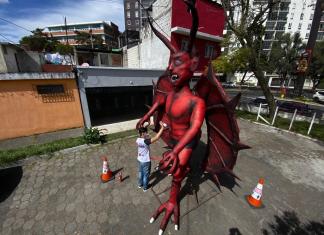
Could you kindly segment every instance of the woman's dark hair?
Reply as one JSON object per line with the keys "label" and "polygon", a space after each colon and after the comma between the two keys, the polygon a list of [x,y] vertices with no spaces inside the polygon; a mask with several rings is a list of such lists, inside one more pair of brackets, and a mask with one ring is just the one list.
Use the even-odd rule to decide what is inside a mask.
{"label": "woman's dark hair", "polygon": [[147,133],[147,128],[145,127],[140,127],[138,131],[140,133],[138,134]]}

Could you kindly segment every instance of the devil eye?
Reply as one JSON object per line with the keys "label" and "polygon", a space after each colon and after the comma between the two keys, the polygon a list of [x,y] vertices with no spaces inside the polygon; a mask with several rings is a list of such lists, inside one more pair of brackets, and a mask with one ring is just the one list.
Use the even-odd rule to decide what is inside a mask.
{"label": "devil eye", "polygon": [[174,64],[176,66],[178,66],[182,64],[182,61],[179,59],[175,59]]}

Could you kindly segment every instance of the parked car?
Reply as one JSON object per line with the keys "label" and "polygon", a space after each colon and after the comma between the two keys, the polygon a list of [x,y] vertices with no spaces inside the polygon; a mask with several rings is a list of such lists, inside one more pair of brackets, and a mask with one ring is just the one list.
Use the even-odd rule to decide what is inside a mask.
{"label": "parked car", "polygon": [[[259,106],[261,102],[261,104],[267,104],[267,102],[265,96],[261,96],[256,98],[252,101],[252,105],[253,104],[257,106]],[[277,102],[277,100],[275,99],[276,104]]]}
{"label": "parked car", "polygon": [[292,113],[297,109],[297,114],[299,114],[307,116],[311,116],[313,111],[312,110],[308,105],[303,103],[290,101],[279,101],[277,104],[279,108],[279,111],[289,112]]}
{"label": "parked car", "polygon": [[236,86],[237,85],[233,82],[226,82],[222,83],[222,86],[225,88],[235,88]]}
{"label": "parked car", "polygon": [[324,102],[324,91],[316,91],[316,92],[313,96],[313,100],[316,102]]}

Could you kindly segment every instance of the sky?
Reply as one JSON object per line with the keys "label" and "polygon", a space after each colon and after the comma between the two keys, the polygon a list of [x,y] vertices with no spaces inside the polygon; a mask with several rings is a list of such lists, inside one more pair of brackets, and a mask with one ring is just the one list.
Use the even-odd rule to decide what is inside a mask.
{"label": "sky", "polygon": [[18,43],[21,37],[31,34],[31,33],[12,24],[5,22],[3,19],[10,21],[20,26],[29,30],[33,30],[36,28],[45,28],[46,26],[64,23],[64,17],[66,17],[68,23],[96,21],[111,21],[118,25],[120,31],[124,31],[124,19],[123,0],[0,0],[0,41],[8,41]]}

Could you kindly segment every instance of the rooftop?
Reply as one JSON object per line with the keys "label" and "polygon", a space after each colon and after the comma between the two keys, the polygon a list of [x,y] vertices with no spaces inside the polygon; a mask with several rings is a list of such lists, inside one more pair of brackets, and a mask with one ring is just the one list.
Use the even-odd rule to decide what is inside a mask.
{"label": "rooftop", "polygon": [[[107,24],[111,26],[111,25],[115,23],[113,23],[110,21],[90,21],[92,22],[87,22],[71,23],[67,23],[66,25],[69,26],[80,25],[95,24]],[[61,27],[59,26],[64,27],[65,25],[65,24],[58,24],[56,25],[52,25],[46,27],[48,28],[57,27]]]}

